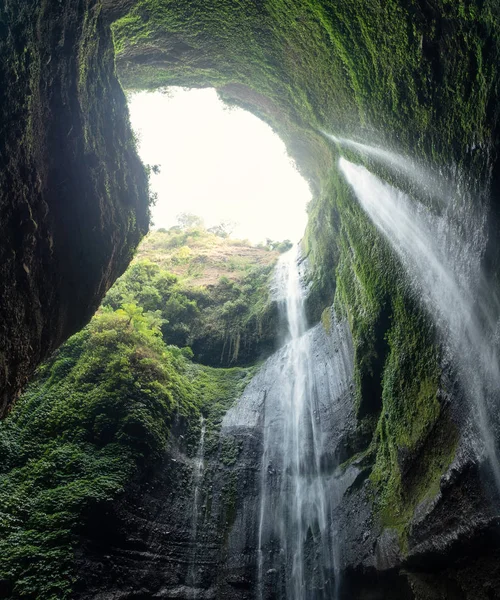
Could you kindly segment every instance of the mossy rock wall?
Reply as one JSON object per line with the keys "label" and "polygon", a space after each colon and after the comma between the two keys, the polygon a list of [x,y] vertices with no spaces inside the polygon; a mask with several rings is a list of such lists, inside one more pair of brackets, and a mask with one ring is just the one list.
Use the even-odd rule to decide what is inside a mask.
{"label": "mossy rock wall", "polygon": [[138,242],[148,227],[148,198],[146,173],[136,154],[134,141],[128,121],[125,97],[115,75],[113,46],[109,28],[104,24],[100,2],[93,0],[66,0],[59,2],[4,2],[0,8],[0,106],[0,239],[1,318],[0,333],[0,415],[4,413],[37,364],[90,319],[108,288],[127,265]]}

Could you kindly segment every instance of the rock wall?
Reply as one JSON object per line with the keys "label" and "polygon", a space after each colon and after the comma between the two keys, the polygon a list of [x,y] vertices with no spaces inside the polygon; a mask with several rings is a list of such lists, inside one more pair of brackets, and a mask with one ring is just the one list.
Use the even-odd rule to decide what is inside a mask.
{"label": "rock wall", "polygon": [[[283,349],[268,359],[224,418],[217,444],[203,456],[201,475],[197,480],[197,451],[185,448],[181,431],[177,431],[163,463],[130,489],[122,500],[90,520],[91,527],[83,533],[78,553],[79,575],[77,598],[102,600],[148,598],[253,599],[261,594],[264,599],[286,599],[284,580],[287,570],[280,557],[280,550],[271,543],[263,545],[268,556],[263,581],[259,582],[259,523],[264,518],[265,527],[274,527],[272,506],[279,505],[281,440],[275,435],[274,458],[263,466],[264,422],[271,423],[277,432],[282,425],[279,396],[284,385],[280,378],[284,357]],[[486,600],[499,597],[500,584],[498,562],[498,515],[493,484],[483,477],[475,458],[469,451],[465,434],[454,461],[441,479],[438,488],[419,505],[407,523],[407,541],[398,528],[382,524],[378,511],[376,489],[370,477],[373,466],[358,432],[354,388],[352,339],[346,323],[333,315],[329,332],[320,324],[309,331],[314,354],[319,424],[329,452],[321,458],[325,465],[324,475],[332,505],[329,526],[335,530],[333,544],[338,565],[331,577],[336,577],[339,600]],[[262,515],[261,483],[263,467],[274,474],[268,481],[266,512]],[[454,411],[451,417],[468,431],[467,418],[463,411]],[[306,594],[306,598],[324,598],[326,590],[312,587]],[[421,457],[413,456],[410,470],[418,470]],[[443,435],[447,428],[436,426],[434,436]]]}
{"label": "rock wall", "polygon": [[70,335],[80,329],[92,316],[106,291],[126,267],[138,242],[148,227],[148,198],[146,173],[137,156],[128,120],[125,97],[115,75],[113,46],[109,29],[103,21],[100,3],[94,0],[85,0],[35,3],[24,1],[3,3],[0,9],[0,104],[2,108],[0,119],[0,280],[0,416],[4,413],[36,366]]}

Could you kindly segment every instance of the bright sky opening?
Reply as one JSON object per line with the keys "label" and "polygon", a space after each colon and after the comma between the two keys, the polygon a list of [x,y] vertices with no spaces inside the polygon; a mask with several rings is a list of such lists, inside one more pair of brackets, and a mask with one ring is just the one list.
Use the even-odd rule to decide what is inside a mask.
{"label": "bright sky opening", "polygon": [[303,234],[307,220],[306,206],[311,197],[309,186],[298,172],[286,151],[284,143],[269,126],[250,113],[238,108],[228,108],[218,97],[214,89],[195,89],[169,88],[163,92],[141,92],[130,95],[129,104],[132,125],[139,139],[139,152],[144,164],[160,164],[160,175],[151,174],[151,189],[158,194],[158,202],[152,210],[154,228],[168,228],[176,224],[176,214],[188,212],[202,217],[208,228],[225,220],[237,223],[231,235],[257,243],[266,239],[299,241]]}

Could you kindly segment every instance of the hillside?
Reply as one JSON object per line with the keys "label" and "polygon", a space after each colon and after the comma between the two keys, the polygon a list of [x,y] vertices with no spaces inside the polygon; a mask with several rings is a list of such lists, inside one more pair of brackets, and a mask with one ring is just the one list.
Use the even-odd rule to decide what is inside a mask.
{"label": "hillside", "polygon": [[217,285],[221,277],[225,277],[231,281],[241,281],[244,276],[257,268],[264,268],[274,264],[280,253],[267,246],[253,246],[246,240],[240,240],[227,237],[221,237],[202,228],[184,230],[174,227],[169,230],[161,229],[150,233],[141,243],[134,261],[149,260],[178,277],[187,287]]}
{"label": "hillside", "polygon": [[146,237],[130,267],[110,291],[103,302],[103,306],[118,309],[125,303],[134,303],[146,311],[157,311],[164,340],[179,347],[191,347],[196,361],[213,366],[227,366],[251,364],[274,350],[276,333],[276,308],[269,295],[269,279],[278,256],[278,251],[250,246],[248,242],[220,237],[199,226],[182,230],[178,228],[154,232]]}

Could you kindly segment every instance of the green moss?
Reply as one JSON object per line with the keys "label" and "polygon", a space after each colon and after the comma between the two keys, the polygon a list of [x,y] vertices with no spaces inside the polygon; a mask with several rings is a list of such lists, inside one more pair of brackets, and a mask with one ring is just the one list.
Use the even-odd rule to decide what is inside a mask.
{"label": "green moss", "polygon": [[443,412],[439,400],[440,374],[438,352],[433,342],[433,333],[423,316],[419,316],[414,307],[405,305],[400,296],[393,301],[393,326],[387,336],[390,349],[384,372],[383,389],[383,406],[373,444],[376,454],[371,479],[376,491],[376,502],[383,526],[394,528],[399,532],[403,550],[407,549],[407,536],[415,508],[423,499],[433,497],[439,490],[439,480],[454,458],[457,439],[455,427]]}
{"label": "green moss", "polygon": [[235,465],[241,450],[241,443],[231,437],[223,437],[220,442],[219,455],[220,461],[223,465],[227,466],[231,466]]}
{"label": "green moss", "polygon": [[239,451],[231,445],[229,441],[220,450],[219,445],[219,436],[222,420],[226,412],[241,395],[253,376],[257,367],[241,368],[237,367],[229,368],[214,368],[193,363],[185,363],[185,373],[191,382],[198,400],[200,410],[206,419],[205,453],[206,457],[215,455],[220,451],[223,464],[232,464]]}
{"label": "green moss", "polygon": [[374,488],[374,496],[378,517],[383,528],[395,529],[398,533],[402,552],[408,552],[408,536],[411,530],[411,522],[417,507],[420,503],[431,500],[439,493],[441,478],[454,459],[459,436],[456,428],[444,415],[442,423],[438,423],[434,431],[432,440],[429,439],[420,452],[414,456],[415,462],[412,472],[403,475],[397,462],[398,448],[394,447],[388,429],[378,431],[379,442],[376,462],[371,477]]}
{"label": "green moss", "polygon": [[80,532],[114,500],[137,473],[163,455],[172,422],[189,424],[199,420],[199,398],[188,377],[183,374],[183,358],[178,356],[161,341],[157,323],[135,305],[130,304],[115,312],[102,310],[88,327],[68,341],[40,371],[38,377],[21,398],[7,420],[0,424],[0,446],[3,458],[0,469],[0,548],[2,555],[0,578],[11,590],[11,598],[70,598],[75,580],[73,552]]}
{"label": "green moss", "polygon": [[[262,117],[273,122],[299,158],[298,145],[314,146],[312,157],[318,164],[322,151],[319,141],[310,137],[311,130],[325,128],[346,134],[362,127],[375,128],[391,141],[444,163],[452,157],[461,162],[465,144],[487,142],[492,132],[488,102],[498,93],[497,70],[499,49],[498,6],[493,2],[450,3],[442,0],[426,10],[418,0],[377,0],[369,4],[342,0],[333,4],[326,0],[271,0],[249,4],[234,0],[217,0],[208,6],[200,0],[189,3],[189,7],[161,0],[139,0],[127,15],[113,25],[121,77],[125,86],[145,88],[176,84],[197,86],[212,85],[241,104],[245,99],[224,88],[229,84],[240,84],[248,87],[247,101]],[[129,58],[141,55],[141,49],[152,43],[165,58],[174,57],[165,67],[137,63]],[[323,166],[311,162],[306,168],[310,174]],[[255,102],[255,93],[261,94],[268,102]]]}
{"label": "green moss", "polygon": [[331,332],[332,320],[331,308],[326,308],[322,313],[321,317],[321,321],[325,331],[329,334]]}
{"label": "green moss", "polygon": [[383,387],[383,403],[384,417],[396,445],[412,451],[420,440],[426,436],[435,423],[440,413],[440,407],[437,397],[440,373],[437,350],[432,344],[433,334],[423,317],[417,315],[414,307],[405,305],[403,298],[399,297],[393,299],[393,325],[387,336],[390,349],[384,372]]}
{"label": "green moss", "polygon": [[[323,286],[329,275],[323,271],[323,264],[332,264],[332,253],[337,267],[330,267],[335,274],[335,308],[338,315],[348,319],[353,337],[358,428],[351,443],[353,455],[343,466],[359,459],[367,466],[372,465],[370,480],[373,486],[376,512],[383,526],[397,529],[403,550],[407,549],[407,537],[415,508],[421,501],[438,493],[440,478],[453,459],[457,441],[455,427],[442,411],[438,398],[441,372],[439,349],[435,332],[428,318],[413,298],[405,279],[403,270],[387,244],[365,217],[347,185],[333,172],[330,178],[328,197],[316,199],[308,211],[313,218],[308,230],[309,255],[317,285]],[[336,249],[332,252],[332,240],[336,240]],[[440,432],[438,443],[435,438],[438,427]]]}
{"label": "green moss", "polygon": [[[418,305],[407,286],[403,270],[387,244],[365,217],[347,185],[333,172],[330,177],[328,198],[316,198],[309,210],[314,219],[308,230],[311,261],[318,286],[329,277],[323,270],[323,264],[331,264],[332,240],[336,240],[335,261],[335,308],[338,315],[347,319],[353,334],[355,390],[358,413],[358,428],[352,444],[353,455],[345,464],[362,457],[364,465],[371,462],[376,512],[384,526],[396,529],[400,534],[402,548],[406,550],[407,536],[415,508],[425,498],[437,494],[440,478],[453,459],[456,445],[456,427],[444,416],[438,399],[441,369],[438,342],[429,318]],[[440,427],[440,442],[435,442],[435,430]]]}

